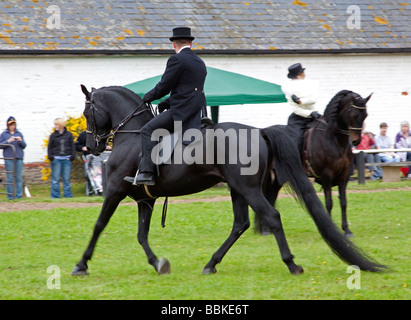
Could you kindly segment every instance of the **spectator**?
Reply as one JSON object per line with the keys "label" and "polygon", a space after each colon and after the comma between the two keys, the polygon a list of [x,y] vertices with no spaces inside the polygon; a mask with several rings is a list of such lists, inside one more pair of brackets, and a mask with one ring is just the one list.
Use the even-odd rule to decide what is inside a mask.
{"label": "spectator", "polygon": [[[8,199],[11,200],[21,198],[23,194],[23,163],[24,153],[23,149],[25,149],[26,145],[22,133],[16,129],[16,121],[14,117],[10,116],[7,120],[6,125],[7,125],[7,129],[3,131],[0,137],[0,144],[10,144],[14,146],[16,153],[15,155],[16,159],[16,168],[14,168],[14,160],[12,159],[14,156],[12,147],[8,146],[2,146],[3,152],[3,156],[5,159],[5,168],[7,172],[7,182],[8,184],[6,188],[7,194]],[[13,170],[16,174],[16,191],[15,196],[13,190]]]}
{"label": "spectator", "polygon": [[[86,156],[89,154],[90,154],[86,146],[87,135],[86,131],[84,131],[80,133],[75,144],[76,151],[83,153],[81,154],[85,156]],[[112,147],[108,145],[106,145],[106,151],[111,151],[112,149]]]}
{"label": "spectator", "polygon": [[86,156],[90,153],[89,152],[86,146],[86,141],[87,135],[86,131],[84,131],[80,133],[75,144],[76,151],[81,152],[82,155]]}
{"label": "spectator", "polygon": [[[402,123],[401,121],[401,129],[399,133],[397,134],[396,139],[395,147],[398,148],[411,148],[411,133],[409,130],[409,124],[407,121],[403,121]],[[399,157],[400,155],[401,161],[411,161],[411,152],[398,152]],[[408,174],[407,178],[411,178],[411,166],[409,166]]]}
{"label": "spectator", "polygon": [[96,156],[90,154],[86,146],[87,135],[85,130],[79,135],[75,143],[76,151],[81,152],[84,163],[84,168],[86,175],[86,184],[88,184],[86,191],[88,196],[89,190],[93,190],[95,194],[103,194],[103,182],[102,169],[103,161],[107,160],[109,155],[108,151],[112,150],[111,146],[106,145],[106,151],[101,154],[102,155]]}
{"label": "spectator", "polygon": [[61,176],[63,182],[63,187],[64,197],[72,197],[70,180],[71,174],[71,163],[75,158],[76,152],[72,134],[66,128],[66,122],[60,118],[54,120],[55,130],[50,136],[48,146],[48,157],[51,163],[51,198],[60,198],[60,188],[59,184]]}
{"label": "spectator", "polygon": [[[373,134],[370,132],[365,132],[363,127],[363,131],[360,144],[355,148],[358,150],[367,150],[372,148],[373,146],[375,149],[375,141],[373,138]],[[371,173],[371,177],[369,177],[373,180],[377,180],[382,178],[382,169],[378,166],[370,166],[368,167]],[[378,154],[366,153],[365,154],[365,162],[368,163],[379,163],[381,162]]]}
{"label": "spectator", "polygon": [[[394,147],[393,143],[391,141],[390,137],[386,135],[387,130],[388,126],[387,123],[384,122],[380,124],[380,135],[375,137],[375,141],[377,149],[393,149]],[[378,153],[378,154],[380,158],[381,162],[400,162],[400,157],[394,152],[381,152],[383,153]]]}

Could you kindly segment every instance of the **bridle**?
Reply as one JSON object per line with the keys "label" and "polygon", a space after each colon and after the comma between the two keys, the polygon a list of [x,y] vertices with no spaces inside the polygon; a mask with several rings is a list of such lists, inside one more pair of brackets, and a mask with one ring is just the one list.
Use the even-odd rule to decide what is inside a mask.
{"label": "bridle", "polygon": [[98,105],[92,101],[93,92],[90,97],[91,98],[84,103],[88,104],[91,111],[90,121],[89,125],[91,130],[86,129],[86,134],[91,134],[98,147],[101,141],[115,136],[118,133],[134,133],[139,134],[141,130],[120,130],[124,125],[128,123],[132,118],[144,112],[149,111],[153,112],[153,109],[150,103],[148,106],[149,107],[142,110],[139,110],[142,106],[147,105],[144,101],[131,113],[122,120],[116,125],[107,131],[102,134],[97,134],[97,130],[95,120],[95,111],[102,116],[104,116],[101,110],[99,110]]}
{"label": "bridle", "polygon": [[[357,106],[353,104],[352,103],[351,107],[361,110],[366,110],[366,106],[363,107]],[[348,126],[349,130],[360,131],[362,130],[362,128],[358,128],[349,126],[349,128]]]}
{"label": "bridle", "polygon": [[[362,128],[355,127],[349,126],[348,125],[348,130],[344,130],[339,128],[337,131],[340,133],[344,134],[349,136],[350,134],[349,130],[356,131],[362,131]],[[366,106],[362,107],[351,104],[350,107],[355,108],[361,110],[366,110]]]}

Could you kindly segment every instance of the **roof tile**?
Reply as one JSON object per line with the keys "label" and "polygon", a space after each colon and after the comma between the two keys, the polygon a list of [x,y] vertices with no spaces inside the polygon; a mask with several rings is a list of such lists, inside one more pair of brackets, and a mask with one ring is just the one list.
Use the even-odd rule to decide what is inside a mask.
{"label": "roof tile", "polygon": [[[351,29],[346,25],[351,13],[347,13],[347,8],[354,3],[350,0],[338,0],[299,1],[281,0],[275,1],[255,0],[251,1],[231,0],[161,0],[147,0],[143,1],[125,0],[61,0],[50,2],[40,0],[35,2],[28,0],[1,0],[0,5],[0,50],[86,50],[153,50],[170,49],[169,37],[173,27],[184,25],[190,26],[195,37],[197,50],[267,50],[274,47],[278,50],[317,50],[340,49],[411,48],[411,5],[405,5],[405,0],[388,0],[356,5],[361,11],[361,29]],[[53,17],[52,7],[60,10],[59,20]]]}

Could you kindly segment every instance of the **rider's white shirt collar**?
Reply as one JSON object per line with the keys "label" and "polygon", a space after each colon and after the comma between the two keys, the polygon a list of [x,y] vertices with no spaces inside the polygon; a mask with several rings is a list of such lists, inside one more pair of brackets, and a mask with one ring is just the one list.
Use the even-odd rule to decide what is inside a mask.
{"label": "rider's white shirt collar", "polygon": [[185,45],[187,46],[184,46],[181,48],[180,49],[177,53],[177,54],[181,52],[183,49],[187,48],[191,48],[190,45]]}

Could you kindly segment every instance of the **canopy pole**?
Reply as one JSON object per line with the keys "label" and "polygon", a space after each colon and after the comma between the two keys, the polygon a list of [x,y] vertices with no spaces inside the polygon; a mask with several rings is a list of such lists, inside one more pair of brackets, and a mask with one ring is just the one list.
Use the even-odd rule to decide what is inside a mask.
{"label": "canopy pole", "polygon": [[219,117],[219,106],[210,106],[211,114],[211,118],[213,122],[214,123],[218,123]]}

